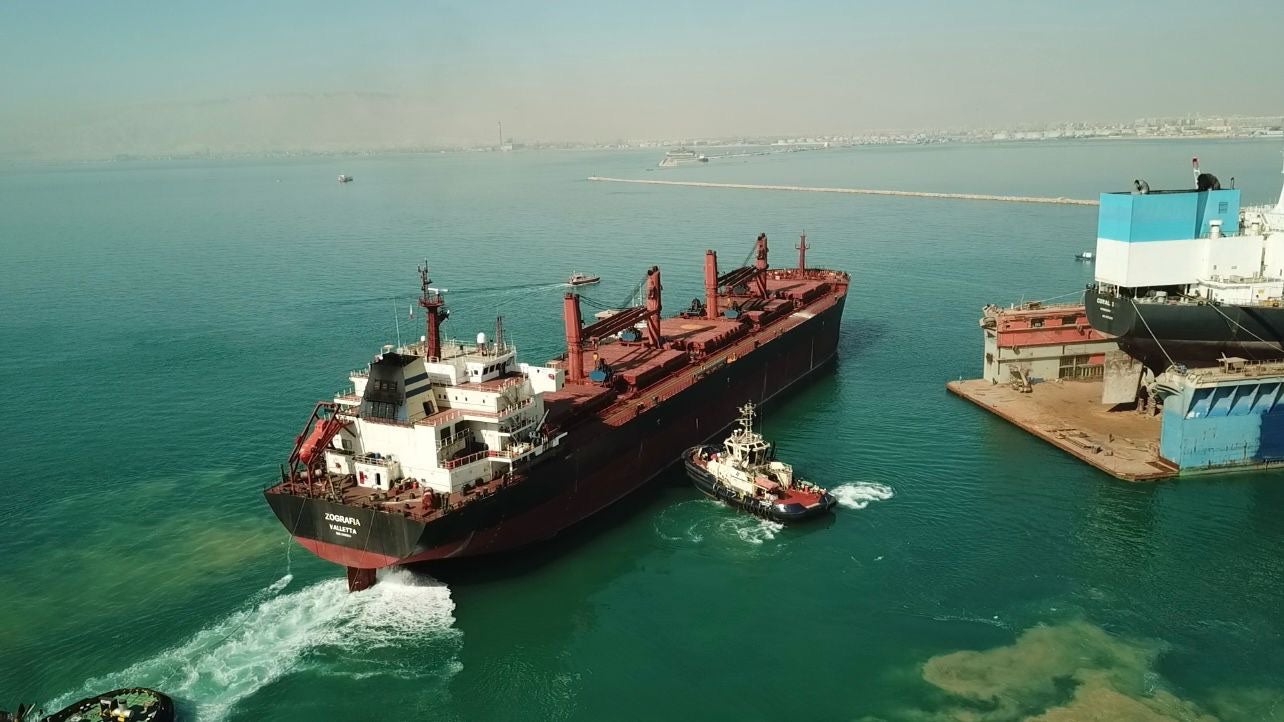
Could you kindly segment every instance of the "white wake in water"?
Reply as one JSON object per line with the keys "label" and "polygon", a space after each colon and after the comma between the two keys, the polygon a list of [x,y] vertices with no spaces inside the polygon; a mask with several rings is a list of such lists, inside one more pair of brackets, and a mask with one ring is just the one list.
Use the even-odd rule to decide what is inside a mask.
{"label": "white wake in water", "polygon": [[829,490],[839,505],[848,509],[859,510],[864,509],[874,502],[891,499],[894,495],[894,490],[888,486],[872,482],[855,482],[841,485]]}
{"label": "white wake in water", "polygon": [[[414,639],[434,636],[458,644],[460,633],[452,628],[454,604],[448,587],[432,580],[418,579],[402,569],[383,575],[375,586],[359,593],[348,593],[344,579],[326,580],[291,593],[281,594],[293,578],[289,574],[251,597],[245,608],[203,629],[183,643],[117,673],[87,681],[80,690],[68,693],[45,707],[54,710],[90,694],[118,687],[139,685],[157,687],[183,704],[194,706],[197,721],[212,722],[223,719],[235,704],[286,674],[309,655],[351,656]],[[454,660],[442,666],[447,675],[459,670]]]}
{"label": "white wake in water", "polygon": [[745,515],[724,522],[723,528],[729,528],[743,541],[751,544],[760,545],[775,538],[777,533],[785,527],[782,523]]}

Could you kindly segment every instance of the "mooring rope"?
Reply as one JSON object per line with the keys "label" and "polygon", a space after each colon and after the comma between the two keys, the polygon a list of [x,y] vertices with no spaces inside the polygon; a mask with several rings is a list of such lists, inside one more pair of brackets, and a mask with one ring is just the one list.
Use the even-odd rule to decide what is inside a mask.
{"label": "mooring rope", "polygon": [[1138,307],[1135,299],[1129,298],[1135,312],[1160,349],[1168,360],[1170,368],[1176,365],[1172,358],[1168,353],[1151,328]]}

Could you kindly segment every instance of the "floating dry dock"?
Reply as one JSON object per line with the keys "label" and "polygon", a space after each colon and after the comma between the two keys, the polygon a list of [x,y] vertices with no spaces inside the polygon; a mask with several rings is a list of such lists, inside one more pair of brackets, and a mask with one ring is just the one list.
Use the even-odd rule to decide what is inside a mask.
{"label": "floating dry dock", "polygon": [[1108,474],[1127,481],[1152,481],[1174,476],[1179,472],[1177,467],[1158,455],[1161,422],[1158,417],[1131,411],[1112,411],[1100,402],[1102,383],[1098,381],[1047,382],[1034,384],[1029,392],[1023,392],[1010,385],[996,385],[985,379],[949,381],[947,389]]}
{"label": "floating dry dock", "polygon": [[1087,323],[1083,305],[1044,306],[1033,304],[1017,308],[985,307],[981,321],[984,337],[984,379],[949,381],[947,389],[1103,471],[1126,481],[1150,481],[1182,474],[1269,468],[1284,465],[1284,361],[1261,362],[1225,357],[1218,367],[1191,369],[1174,367],[1155,377],[1119,350],[1113,338],[1098,333]]}

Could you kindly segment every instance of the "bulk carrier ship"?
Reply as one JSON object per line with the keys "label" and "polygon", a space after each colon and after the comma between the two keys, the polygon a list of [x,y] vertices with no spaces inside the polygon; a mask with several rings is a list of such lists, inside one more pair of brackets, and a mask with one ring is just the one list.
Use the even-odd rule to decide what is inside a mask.
{"label": "bulk carrier ship", "polygon": [[640,303],[583,325],[579,295],[567,292],[563,301],[566,353],[542,366],[518,362],[498,320],[494,338],[468,344],[442,340],[440,325],[448,315],[442,291],[432,287],[425,267],[419,268],[426,333],[418,344],[385,347],[366,368],[351,373],[352,388],[316,405],[275,483],[264,491],[268,504],[293,538],[320,557],[346,567],[350,591],[372,586],[378,567],[506,552],[548,538],[618,501],[673,464],[688,447],[716,435],[732,424],[746,399],[762,404],[834,359],[850,276],[842,271],[807,268],[805,235],[799,243],[796,268],[770,269],[764,233],[756,239],[753,264],[719,275],[716,253],[705,251],[703,296],[677,315],[663,318],[660,268],[648,269]]}

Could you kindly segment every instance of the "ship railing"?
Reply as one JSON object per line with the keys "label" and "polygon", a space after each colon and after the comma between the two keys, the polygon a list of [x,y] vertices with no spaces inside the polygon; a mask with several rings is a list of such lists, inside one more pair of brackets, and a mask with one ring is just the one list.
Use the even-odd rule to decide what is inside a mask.
{"label": "ship railing", "polygon": [[490,450],[485,450],[462,457],[442,462],[442,467],[448,470],[452,470],[489,457],[490,455]]}
{"label": "ship railing", "polygon": [[[506,343],[501,346],[496,346],[492,343],[485,346],[462,342],[452,339],[443,339],[441,343],[441,355],[427,359],[433,362],[442,362],[447,360],[462,359],[488,360],[511,353],[515,352],[515,346]],[[406,346],[405,350],[412,355],[418,355],[423,356],[424,348],[424,342],[414,342]]]}
{"label": "ship railing", "polygon": [[529,397],[515,404],[510,405],[499,411],[496,415],[499,418],[505,418],[520,410],[532,405],[535,401],[535,397]]}
{"label": "ship railing", "polygon": [[451,436],[443,437],[436,447],[438,451],[446,447],[453,445],[457,443],[464,442],[472,438],[473,434],[472,429],[466,428],[461,431]]}
{"label": "ship railing", "polygon": [[509,420],[499,424],[496,428],[499,433],[506,434],[513,434],[530,427],[534,426],[536,422],[532,417],[518,421]]}
{"label": "ship railing", "polygon": [[1197,382],[1221,378],[1246,378],[1266,376],[1276,376],[1284,373],[1284,359],[1250,359],[1223,357],[1218,367],[1188,368],[1183,365],[1175,365],[1169,368],[1168,372],[1189,378]]}
{"label": "ship railing", "polygon": [[360,418],[368,422],[408,427],[414,425],[414,422],[390,417],[377,416],[369,413],[361,413]]}
{"label": "ship railing", "polygon": [[464,415],[464,411],[460,409],[448,409],[444,411],[417,419],[414,423],[419,424],[428,424],[439,425],[448,423],[452,423],[460,418]]}
{"label": "ship railing", "polygon": [[386,455],[378,455],[367,453],[354,456],[354,462],[382,466],[388,466],[394,463],[394,459]]}
{"label": "ship railing", "polygon": [[463,383],[443,386],[448,389],[453,389],[470,392],[485,392],[494,393],[504,391],[515,386],[521,385],[527,378],[523,375],[511,377],[483,382],[483,384],[469,383]]}
{"label": "ship railing", "polygon": [[430,423],[436,425],[450,423],[464,416],[470,416],[493,420],[498,419],[504,419],[516,412],[533,404],[536,397],[529,397],[519,402],[497,411],[457,408],[451,409],[418,419],[412,423],[423,424]]}

